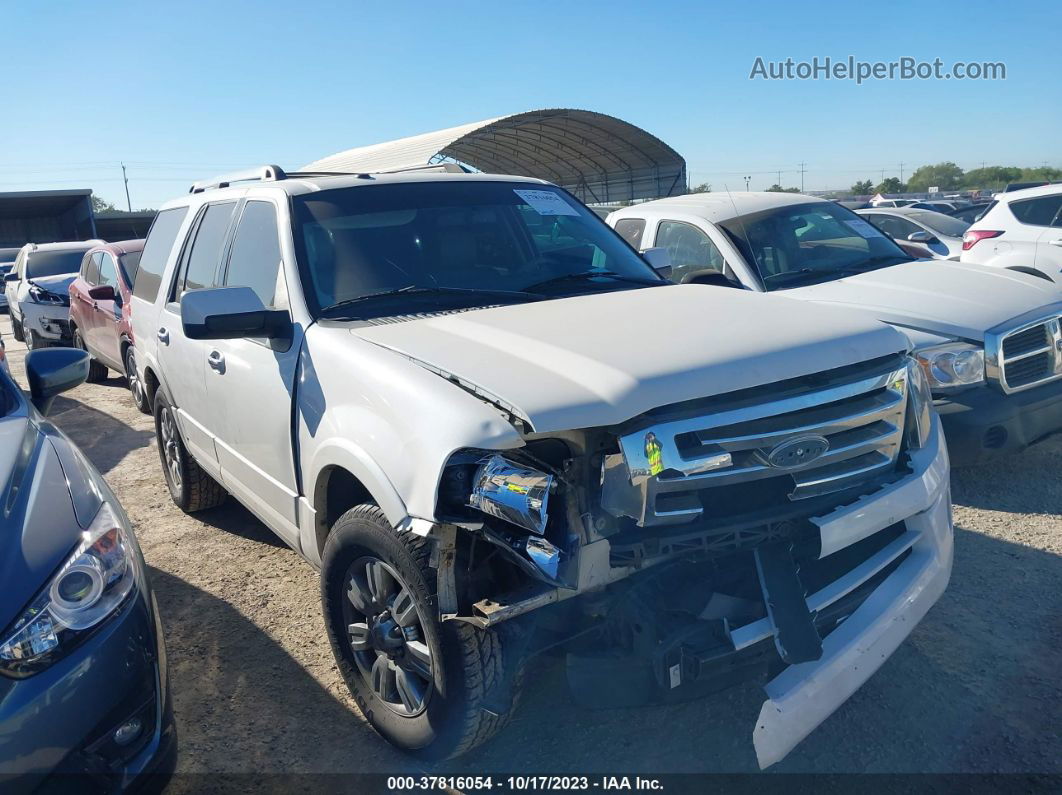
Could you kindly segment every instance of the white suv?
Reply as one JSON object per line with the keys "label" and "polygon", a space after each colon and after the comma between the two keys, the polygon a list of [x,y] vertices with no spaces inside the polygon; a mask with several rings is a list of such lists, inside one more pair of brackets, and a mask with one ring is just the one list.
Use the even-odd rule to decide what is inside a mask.
{"label": "white suv", "polygon": [[486,740],[506,722],[535,651],[567,644],[574,695],[590,703],[639,703],[701,695],[750,678],[765,680],[768,697],[750,734],[762,765],[776,762],[850,696],[891,654],[945,589],[953,561],[948,458],[922,371],[908,356],[904,335],[857,313],[702,285],[669,285],[589,209],[555,186],[534,179],[430,170],[353,175],[287,174],[268,166],[261,171],[217,179],[162,207],[146,241],[132,297],[137,368],[152,397],[160,457],[171,496],[187,512],[215,506],[230,492],[320,571],[324,625],[338,665],[366,719],[391,742],[425,758],[455,756]]}
{"label": "white suv", "polygon": [[1054,184],[998,194],[979,219],[965,232],[960,260],[964,262],[1011,269],[1029,273],[1058,282],[1062,281],[1062,185]]}

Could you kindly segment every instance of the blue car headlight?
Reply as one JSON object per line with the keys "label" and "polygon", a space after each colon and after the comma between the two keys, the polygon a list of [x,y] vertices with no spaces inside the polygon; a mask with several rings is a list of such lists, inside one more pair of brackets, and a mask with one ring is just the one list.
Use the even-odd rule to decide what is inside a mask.
{"label": "blue car headlight", "polygon": [[118,512],[105,500],[75,549],[23,613],[0,637],[0,673],[19,678],[29,676],[48,667],[81,642],[97,627],[115,614],[137,587],[141,574],[132,534]]}

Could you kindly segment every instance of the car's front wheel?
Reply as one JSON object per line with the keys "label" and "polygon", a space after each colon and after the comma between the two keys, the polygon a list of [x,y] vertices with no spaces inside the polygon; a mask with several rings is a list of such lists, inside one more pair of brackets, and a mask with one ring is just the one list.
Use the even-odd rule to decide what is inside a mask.
{"label": "car's front wheel", "polygon": [[494,629],[480,629],[459,621],[442,622],[438,619],[434,570],[429,567],[431,540],[393,529],[378,506],[367,504],[351,509],[337,521],[325,545],[321,574],[322,602],[328,636],[339,668],[365,719],[389,742],[424,759],[445,759],[465,753],[493,736],[509,719],[520,679],[520,659],[506,659],[502,635]]}
{"label": "car's front wheel", "polygon": [[182,510],[189,513],[217,506],[225,501],[227,493],[222,486],[203,470],[188,452],[181,438],[173,408],[160,391],[155,396],[155,418],[157,443],[167,485],[174,503]]}
{"label": "car's front wheel", "polygon": [[12,334],[16,341],[25,342],[24,330],[21,322],[13,317],[12,318]]}

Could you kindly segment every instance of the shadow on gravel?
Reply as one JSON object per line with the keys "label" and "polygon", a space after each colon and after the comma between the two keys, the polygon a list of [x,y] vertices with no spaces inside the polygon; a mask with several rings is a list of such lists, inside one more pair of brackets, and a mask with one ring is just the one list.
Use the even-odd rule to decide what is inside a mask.
{"label": "shadow on gravel", "polygon": [[67,396],[59,396],[55,401],[48,418],[61,428],[83,451],[100,471],[105,475],[118,465],[130,451],[149,446],[155,434],[151,431],[135,429],[106,413],[100,411],[85,403]]}
{"label": "shadow on gravel", "polygon": [[[419,768],[410,760],[396,753],[363,724],[358,714],[329,693],[273,639],[231,605],[162,570],[150,568],[150,577],[157,597],[169,651],[169,674],[179,737],[178,773],[283,771],[290,772],[308,771],[325,772],[387,769],[414,772]],[[166,792],[203,792],[202,777],[177,775]]]}
{"label": "shadow on gravel", "polygon": [[1062,514],[1062,493],[1058,474],[1062,469],[1062,438],[1055,436],[1031,447],[1019,455],[1009,456],[998,461],[977,466],[959,468],[952,471],[953,503],[988,510],[1051,515]]}
{"label": "shadow on gravel", "polygon": [[256,542],[279,548],[287,549],[288,547],[282,540],[233,497],[229,496],[222,505],[212,509],[196,512],[193,517],[198,521],[218,530]]}

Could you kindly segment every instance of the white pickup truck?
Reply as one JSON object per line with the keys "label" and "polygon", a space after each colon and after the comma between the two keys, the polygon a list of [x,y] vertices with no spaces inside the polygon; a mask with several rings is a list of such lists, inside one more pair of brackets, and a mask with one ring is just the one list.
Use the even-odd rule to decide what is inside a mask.
{"label": "white pickup truck", "polygon": [[855,691],[897,647],[946,588],[952,566],[948,455],[921,368],[909,358],[903,334],[848,310],[814,309],[786,299],[668,283],[590,211],[561,189],[537,180],[432,170],[350,175],[289,174],[266,168],[205,183],[162,207],[146,241],[132,298],[137,364],[153,405],[161,463],[174,502],[186,511],[210,508],[231,493],[320,571],[323,614],[335,659],[366,719],[389,741],[424,758],[453,757],[486,740],[506,722],[538,650],[567,643],[574,694],[591,703],[637,703],[702,695],[750,678],[763,682],[768,697],[750,734],[762,766],[778,761]]}
{"label": "white pickup truck", "polygon": [[834,202],[797,194],[768,192],[712,192],[647,202],[611,213],[606,220],[635,248],[663,247],[668,251],[673,281],[723,285],[776,294],[825,306],[847,307],[891,324],[906,333],[930,384],[937,411],[941,415],[953,466],[984,462],[1015,452],[1062,430],[1062,293],[1054,282],[1022,272],[949,262],[913,259],[867,220]]}

